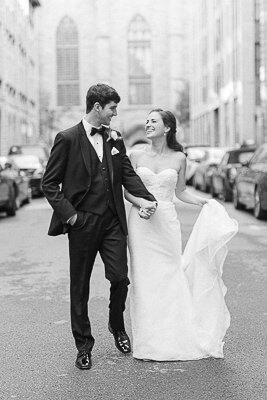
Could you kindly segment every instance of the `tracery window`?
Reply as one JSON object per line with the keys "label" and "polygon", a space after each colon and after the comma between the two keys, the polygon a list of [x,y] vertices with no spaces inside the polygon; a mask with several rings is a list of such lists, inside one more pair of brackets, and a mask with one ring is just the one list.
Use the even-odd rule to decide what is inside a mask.
{"label": "tracery window", "polygon": [[151,33],[149,25],[141,15],[136,15],[130,23],[128,31],[128,43],[129,87],[129,104],[151,104],[152,95],[151,94]]}
{"label": "tracery window", "polygon": [[75,106],[80,104],[79,87],[79,55],[78,36],[78,32],[74,23],[70,18],[66,16],[61,21],[58,26],[56,34],[56,51],[57,73],[57,102],[58,106]]}

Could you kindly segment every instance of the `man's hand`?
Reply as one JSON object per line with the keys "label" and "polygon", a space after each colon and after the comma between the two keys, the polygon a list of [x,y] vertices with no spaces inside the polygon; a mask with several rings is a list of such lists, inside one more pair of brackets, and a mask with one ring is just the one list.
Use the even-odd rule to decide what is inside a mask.
{"label": "man's hand", "polygon": [[157,202],[153,202],[143,199],[140,202],[140,208],[138,213],[141,218],[148,219],[155,213],[157,206]]}

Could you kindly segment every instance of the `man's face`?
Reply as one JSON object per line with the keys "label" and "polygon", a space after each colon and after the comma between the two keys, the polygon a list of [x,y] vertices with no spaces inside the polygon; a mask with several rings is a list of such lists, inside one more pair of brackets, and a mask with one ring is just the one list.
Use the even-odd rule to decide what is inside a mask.
{"label": "man's face", "polygon": [[111,101],[102,108],[100,105],[99,109],[99,113],[100,123],[104,125],[108,125],[109,127],[112,117],[117,115],[117,103],[116,103],[113,101]]}

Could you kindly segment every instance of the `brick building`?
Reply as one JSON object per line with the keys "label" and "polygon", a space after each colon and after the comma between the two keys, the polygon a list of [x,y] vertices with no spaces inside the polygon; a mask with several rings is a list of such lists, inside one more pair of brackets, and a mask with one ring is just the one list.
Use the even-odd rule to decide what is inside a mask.
{"label": "brick building", "polygon": [[42,0],[42,6],[38,11],[40,74],[41,133],[43,139],[51,142],[58,131],[78,122],[85,111],[85,97],[89,86],[98,82],[108,83],[117,89],[122,99],[118,109],[119,114],[112,122],[113,127],[119,129],[127,139],[142,136],[147,112],[155,106],[175,110],[178,94],[188,77],[188,46],[185,46],[185,36],[188,23],[186,14],[189,9],[183,0],[136,0],[132,2],[125,0],[118,0],[114,2],[107,0],[68,0]]}
{"label": "brick building", "polygon": [[39,5],[39,1],[35,0],[26,1],[22,0],[1,0],[0,3],[0,155],[6,155],[9,147],[14,144],[27,143],[36,141],[39,136],[39,109],[38,104],[39,100],[38,89],[38,73],[37,44],[34,17],[34,10]]}

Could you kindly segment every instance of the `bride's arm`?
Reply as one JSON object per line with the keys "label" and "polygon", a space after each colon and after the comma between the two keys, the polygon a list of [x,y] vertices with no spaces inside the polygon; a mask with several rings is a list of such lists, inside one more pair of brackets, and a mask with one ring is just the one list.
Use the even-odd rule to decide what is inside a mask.
{"label": "bride's arm", "polygon": [[183,155],[180,169],[176,187],[175,192],[176,197],[180,200],[186,203],[202,206],[208,202],[205,198],[196,196],[191,193],[187,190],[185,181],[186,163],[186,157],[187,156]]}
{"label": "bride's arm", "polygon": [[155,203],[142,198],[136,197],[131,194],[125,189],[124,192],[124,196],[126,200],[127,200],[135,206],[139,208],[146,209],[156,209]]}
{"label": "bride's arm", "polygon": [[[155,202],[152,202],[147,200],[143,198],[134,196],[125,189],[124,190],[124,196],[126,200],[127,200],[135,206],[142,209],[146,209],[148,210],[155,211],[156,207]],[[133,152],[130,156],[129,158],[134,169],[135,171],[137,167],[137,158],[138,156],[136,152]]]}

